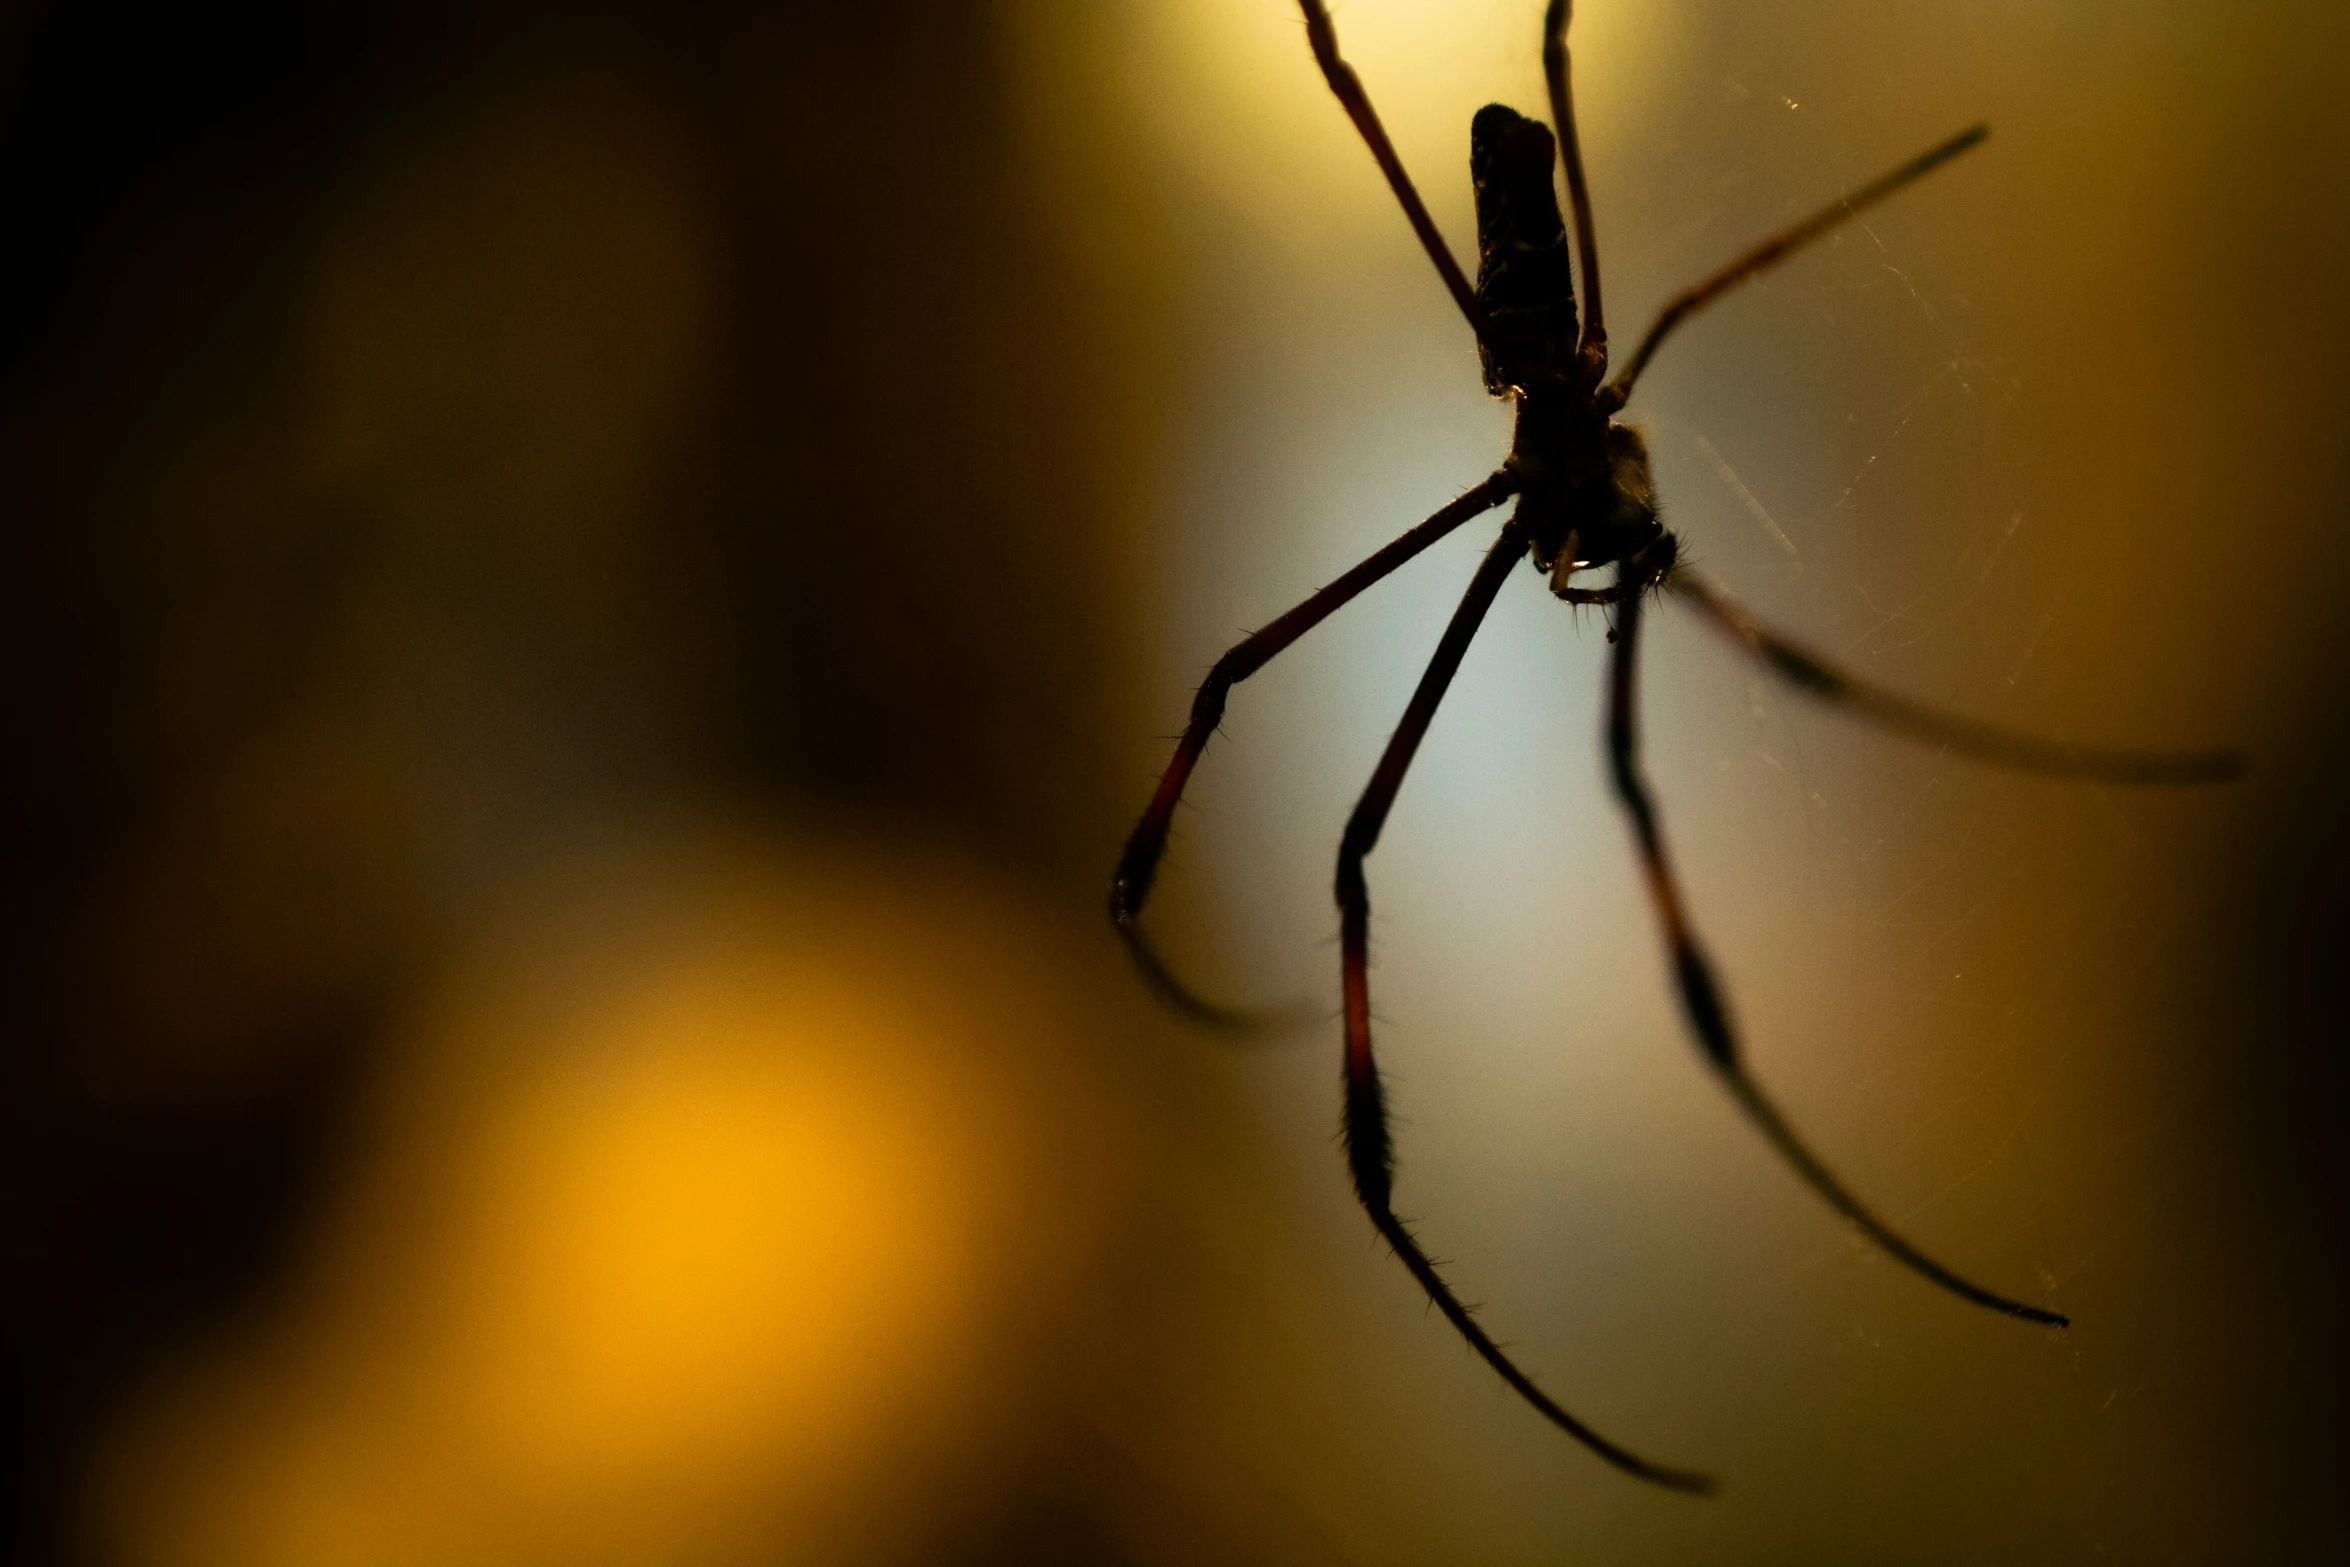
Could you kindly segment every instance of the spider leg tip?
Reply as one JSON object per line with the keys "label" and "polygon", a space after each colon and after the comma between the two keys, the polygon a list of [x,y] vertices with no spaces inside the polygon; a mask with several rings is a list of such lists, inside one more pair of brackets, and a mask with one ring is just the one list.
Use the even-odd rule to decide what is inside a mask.
{"label": "spider leg tip", "polygon": [[1685,1495],[1708,1498],[1719,1495],[1723,1488],[1719,1479],[1712,1474],[1698,1471],[1674,1469],[1652,1464],[1623,1455],[1617,1465],[1639,1479]]}

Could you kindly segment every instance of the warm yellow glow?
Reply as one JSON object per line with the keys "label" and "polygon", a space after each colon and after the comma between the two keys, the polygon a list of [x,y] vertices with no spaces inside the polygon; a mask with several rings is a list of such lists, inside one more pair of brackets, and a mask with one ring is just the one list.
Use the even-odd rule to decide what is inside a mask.
{"label": "warm yellow glow", "polygon": [[[654,947],[569,954],[548,973],[519,963],[458,1004],[418,1060],[386,1149],[296,1321],[253,1361],[218,1365],[147,1430],[118,1475],[134,1561],[253,1567],[464,1561],[720,1560],[783,1515],[823,1514],[825,1500],[961,1430],[987,1364],[976,1329],[1011,1251],[1033,1265],[1033,1247],[1004,1237],[1029,1151],[983,1058],[1016,1058],[1003,965],[940,957],[937,935],[840,913],[832,930],[736,902]],[[934,969],[921,983],[900,976],[909,958]]]}
{"label": "warm yellow glow", "polygon": [[560,1475],[662,1464],[690,1473],[767,1456],[771,1445],[812,1429],[837,1442],[881,1379],[919,1359],[939,1300],[962,1295],[970,1224],[953,1129],[919,1086],[876,1070],[922,1038],[923,1025],[880,997],[822,973],[796,976],[688,975],[664,984],[583,1044],[583,1059],[610,1067],[553,1076],[517,1105],[469,1175],[483,1194],[456,1259],[450,1394],[519,1467]]}
{"label": "warm yellow glow", "polygon": [[[1131,83],[1131,98],[1156,135],[1192,176],[1268,220],[1308,213],[1354,221],[1392,218],[1392,201],[1348,119],[1333,99],[1310,56],[1298,7],[1290,0],[1186,0],[1186,4],[1136,6],[1128,69],[1150,73]],[[1424,196],[1437,208],[1465,207],[1468,122],[1478,106],[1499,99],[1546,118],[1540,58],[1541,4],[1523,0],[1348,0],[1332,9],[1342,50],[1361,77]],[[1585,142],[1605,141],[1677,60],[1683,27],[1677,8],[1623,0],[1583,0],[1570,38],[1577,57],[1577,119]]]}

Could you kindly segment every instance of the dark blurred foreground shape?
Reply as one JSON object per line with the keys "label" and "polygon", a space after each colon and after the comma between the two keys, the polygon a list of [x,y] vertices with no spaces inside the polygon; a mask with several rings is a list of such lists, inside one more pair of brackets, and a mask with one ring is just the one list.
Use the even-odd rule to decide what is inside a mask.
{"label": "dark blurred foreground shape", "polygon": [[64,1560],[85,1545],[93,1464],[109,1434],[194,1349],[282,1297],[348,1161],[367,1086],[451,948],[588,842],[630,843],[647,822],[812,822],[819,838],[880,843],[911,882],[937,881],[940,925],[1004,920],[952,891],[971,876],[1057,906],[1112,838],[1100,711],[1114,666],[1100,420],[1075,302],[1040,247],[1011,151],[996,41],[983,6],[290,4],[33,4],[0,19],[0,192],[11,236],[0,257],[0,487],[9,523],[10,746],[6,1065],[14,1442],[5,1546],[10,1561]]}
{"label": "dark blurred foreground shape", "polygon": [[[2175,508],[2205,532],[2161,544],[2162,616],[2259,619],[2225,656],[2256,770],[2241,807],[2182,829],[2196,1036],[2191,1122],[2145,1113],[2146,1141],[2186,1149],[2069,1283],[2172,1278],[2205,1256],[2244,1267],[2172,1299],[2115,1285],[2088,1363],[1923,1307],[1885,1334],[1821,1221],[1722,1295],[1584,1274],[1559,1296],[1634,1302],[1636,1375],[1595,1339],[1527,1334],[1576,1388],[1619,1375],[1604,1424],[1687,1462],[1805,1442],[1878,1445],[1853,1412],[1913,1371],[1939,1392],[1914,1418],[1986,1468],[1912,1473],[1896,1437],[1863,1495],[1822,1465],[1801,1495],[1738,1486],[1710,1513],[1627,1489],[1519,1418],[1362,1239],[1310,1097],[1273,1164],[1312,1196],[1299,1248],[1216,1058],[1146,1007],[1097,927],[1098,883],[1181,698],[1143,697],[1143,509],[1187,303],[1153,226],[1163,199],[1202,233],[1231,215],[1126,142],[1147,89],[1076,57],[1114,30],[1083,5],[25,4],[0,17],[0,609],[11,674],[4,1074],[14,1435],[2,1555],[24,1563],[1306,1561],[1788,1558],[1823,1537],[1874,1560],[1934,1551],[1840,1518],[1950,1518],[2049,1560],[2106,1535],[2303,1550],[2342,1540],[2339,1334],[2350,1092],[2340,1047],[2350,946],[2341,539],[2342,320],[2340,160],[2190,176],[2238,201],[2191,253],[2242,305],[2256,446],[2203,465],[2247,486]],[[2247,74],[2213,114],[2215,146],[2331,145],[2324,85]],[[1792,1319],[1856,1370],[1824,1394],[1749,1346],[1749,1311],[1781,1336]],[[1018,115],[1052,47],[1054,170],[1081,194],[1039,195]],[[2027,1416],[1948,1393],[1998,1356],[1984,1387],[2042,1389]],[[1749,1380],[1665,1387],[1684,1349]],[[1475,1256],[1478,1221],[1447,1211],[1433,1237]],[[2264,11],[2257,59],[2283,58],[2287,7]],[[2182,1263],[2136,1236],[2227,1238]],[[1604,1184],[1532,1200],[1616,1213]],[[1489,1294],[1520,1325],[1545,1303],[1515,1284]],[[1057,233],[1087,206],[1092,272]],[[2270,524],[2298,554],[2241,553]],[[1492,1429],[1515,1468],[1478,1471]],[[1711,77],[1687,98],[1725,126]],[[2091,1016],[2127,976],[2082,987]],[[2211,232],[2263,235],[2254,261]]]}

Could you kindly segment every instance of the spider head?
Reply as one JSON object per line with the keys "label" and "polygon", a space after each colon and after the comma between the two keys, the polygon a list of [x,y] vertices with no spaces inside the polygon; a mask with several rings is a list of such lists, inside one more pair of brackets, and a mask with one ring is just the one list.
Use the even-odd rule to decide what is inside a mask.
{"label": "spider head", "polygon": [[1518,516],[1529,525],[1534,565],[1550,574],[1554,593],[1566,589],[1573,573],[1628,561],[1648,551],[1662,535],[1645,443],[1635,428],[1611,423],[1598,424],[1597,450],[1585,453],[1585,461],[1555,469],[1522,490]]}

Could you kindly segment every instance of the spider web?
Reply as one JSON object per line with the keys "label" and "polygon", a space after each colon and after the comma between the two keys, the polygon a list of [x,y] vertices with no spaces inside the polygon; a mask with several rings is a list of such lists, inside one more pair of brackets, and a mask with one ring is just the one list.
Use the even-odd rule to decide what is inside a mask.
{"label": "spider web", "polygon": [[[2192,1461],[2199,1448],[2159,1388],[2183,1315],[2163,1314],[2117,1348],[2110,1328],[2083,1327],[2067,1348],[1966,1313],[1868,1253],[1776,1166],[1693,1059],[1599,761],[1601,622],[1552,603],[1528,574],[1507,587],[1417,761],[1370,868],[1379,1046],[1399,1116],[1400,1204],[1530,1365],[1612,1432],[1695,1432],[1737,1479],[1798,1493],[1857,1467],[1874,1475],[1846,1510],[1915,1538],[1916,1518],[2006,1551],[2020,1538],[1954,1514],[1942,1489],[1873,1459],[1885,1442],[2050,1499],[2063,1484]],[[1936,1256],[2033,1299],[2119,1313],[2180,1282],[2158,1258],[2193,1106],[2176,1019],[2195,993],[2196,894],[2165,846],[2197,818],[2192,803],[2012,779],[1822,715],[1669,614],[1656,617],[1643,672],[1650,760],[1673,848],[1762,1076],[1834,1165]],[[2013,228],[1998,221],[2008,146],[2046,123],[2027,98],[1991,146],[1692,322],[1658,361],[1631,413],[1648,430],[1668,522],[1713,577],[1776,625],[1870,677],[1959,711],[2064,737],[2179,745],[2202,737],[2163,705],[2158,630],[2111,570],[2124,518],[2068,465],[2069,409],[2010,280]],[[1478,479],[1507,448],[1506,414],[1478,396],[1467,339],[1364,160],[1345,192],[1265,204],[1259,176],[1189,190],[1215,240],[1197,253],[1188,424],[1170,475],[1157,570],[1166,711],[1220,649]],[[1907,25],[1841,10],[1818,36],[1707,7],[1672,8],[1678,88],[1643,106],[1609,100],[1598,49],[1578,35],[1578,88],[1618,338],[1736,249],[1983,112],[1981,88],[1934,61],[1953,18]],[[1248,995],[1333,994],[1328,860],[1341,824],[1491,529],[1466,528],[1240,688],[1181,825],[1165,909],[1194,970]],[[1536,1521],[1559,1463],[1413,1315],[1416,1298],[1360,1247],[1334,1160],[1326,1040],[1250,1069],[1353,1286],[1388,1298],[1361,1332],[1400,1425],[1435,1423],[1459,1447],[1417,1459]],[[1383,8],[1358,2],[1338,22],[1442,226],[1465,245],[1457,147],[1419,124],[1412,84],[1372,72]],[[1528,37],[1454,102],[1540,102]],[[2093,1508],[2068,1515],[2072,1539],[2119,1527]],[[1426,72],[1449,86],[1468,73],[1449,52]],[[1480,8],[1460,47],[1493,52]]]}

